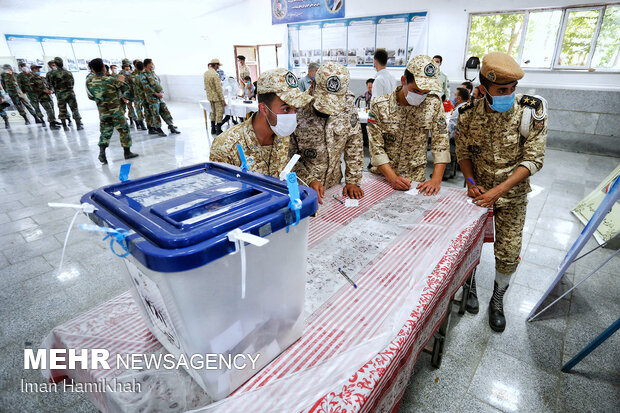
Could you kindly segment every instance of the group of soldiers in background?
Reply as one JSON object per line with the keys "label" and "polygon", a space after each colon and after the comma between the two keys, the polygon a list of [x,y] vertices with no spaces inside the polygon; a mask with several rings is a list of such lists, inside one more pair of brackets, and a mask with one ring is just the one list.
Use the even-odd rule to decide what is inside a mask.
{"label": "group of soldiers in background", "polygon": [[[134,60],[132,69],[132,63],[127,59],[123,59],[121,73],[116,73],[116,66],[109,67],[103,63],[103,59],[97,58],[89,62],[90,72],[86,79],[86,86],[88,97],[96,102],[98,108],[100,120],[100,139],[98,144],[100,149],[99,161],[107,165],[106,149],[109,145],[110,138],[114,129],[118,130],[125,159],[129,159],[139,155],[130,152],[131,140],[129,129],[133,125],[140,130],[148,130],[149,134],[168,136],[161,128],[161,118],[167,124],[171,134],[177,134],[181,132],[174,126],[172,117],[162,96],[164,96],[159,77],[154,72],[155,66],[152,59]],[[129,126],[125,116],[126,110],[129,118]]]}
{"label": "group of soldiers in background", "polygon": [[[30,122],[26,110],[31,114],[37,123],[44,127],[46,126],[41,109],[42,106],[45,111],[51,129],[60,129],[60,125],[56,119],[53,103],[51,95],[55,93],[59,112],[59,118],[64,129],[68,131],[71,120],[67,110],[67,105],[70,109],[79,131],[83,128],[73,87],[74,83],[73,75],[63,67],[63,60],[57,57],[48,63],[49,70],[44,79],[40,74],[41,66],[34,64],[29,67],[24,62],[20,62],[18,66],[20,73],[15,74],[11,65],[7,64],[3,65],[3,72],[0,76],[2,87],[24,119],[27,126]],[[4,120],[6,128],[10,128],[7,115],[5,110],[8,105],[5,94],[0,91],[0,115]]]}

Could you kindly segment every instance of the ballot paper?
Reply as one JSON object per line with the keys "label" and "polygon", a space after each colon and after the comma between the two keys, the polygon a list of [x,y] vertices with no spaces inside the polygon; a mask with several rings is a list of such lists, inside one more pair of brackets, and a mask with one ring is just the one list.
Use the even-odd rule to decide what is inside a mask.
{"label": "ballot paper", "polygon": [[359,207],[359,200],[355,199],[346,199],[345,202],[345,207]]}

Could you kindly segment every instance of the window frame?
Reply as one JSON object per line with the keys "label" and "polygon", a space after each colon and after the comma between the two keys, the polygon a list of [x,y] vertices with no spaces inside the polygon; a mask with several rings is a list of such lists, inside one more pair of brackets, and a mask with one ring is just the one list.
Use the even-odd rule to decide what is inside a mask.
{"label": "window frame", "polygon": [[[579,6],[555,7],[549,7],[498,11],[488,12],[476,12],[468,14],[468,22],[463,61],[463,68],[468,57],[468,53],[470,42],[470,34],[472,21],[472,17],[477,16],[488,16],[500,14],[523,14],[523,21],[517,61],[523,70],[528,71],[572,71],[602,73],[620,73],[620,70],[616,68],[595,68],[591,67],[593,57],[598,43],[598,39],[607,8],[620,6],[620,3],[615,2],[613,3],[604,3]],[[562,14],[559,27],[556,33],[556,40],[553,53],[551,57],[551,63],[550,67],[523,67],[521,62],[527,34],[530,13],[535,12],[549,12],[561,10]],[[599,10],[599,14],[596,27],[591,40],[591,44],[589,53],[587,57],[585,66],[579,66],[559,65],[559,60],[567,24],[568,24],[568,16],[571,11]]]}

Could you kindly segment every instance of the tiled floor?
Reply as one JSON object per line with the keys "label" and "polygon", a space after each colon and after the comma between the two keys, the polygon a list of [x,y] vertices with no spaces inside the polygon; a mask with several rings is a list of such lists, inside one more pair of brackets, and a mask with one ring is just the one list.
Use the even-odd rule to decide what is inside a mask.
{"label": "tiled floor", "polygon": [[[427,354],[421,355],[399,411],[445,412],[548,411],[617,411],[620,404],[620,335],[616,334],[568,374],[560,373],[560,367],[620,315],[620,258],[616,257],[601,271],[553,309],[552,314],[541,321],[527,323],[524,318],[555,275],[555,268],[582,228],[568,210],[619,163],[620,159],[548,150],[544,169],[534,177],[523,246],[523,262],[507,294],[508,327],[503,334],[494,333],[488,328],[485,303],[490,299],[493,274],[493,247],[485,245],[478,273],[478,285],[482,311],[477,315],[453,316],[444,360],[440,370],[431,369]],[[116,132],[108,153],[109,165],[102,167],[97,160],[98,123],[96,110],[82,109],[85,131],[53,132],[34,125],[26,126],[18,121],[9,133],[0,125],[0,332],[0,411],[21,412],[87,412],[95,410],[88,400],[75,394],[24,394],[19,391],[20,380],[41,381],[40,372],[23,370],[23,348],[38,346],[51,328],[126,290],[122,262],[112,258],[99,238],[75,229],[70,236],[62,272],[58,271],[63,242],[73,212],[48,208],[47,202],[78,202],[81,195],[90,190],[118,180],[119,167],[124,161]],[[143,176],[171,169],[179,163],[186,165],[207,159],[208,149],[202,112],[197,105],[171,103],[171,111],[182,134],[170,137],[153,137],[133,131],[134,151],[142,155],[132,162],[131,177]],[[576,281],[609,254],[609,250],[599,250],[580,261],[569,272],[561,288]],[[462,178],[456,178],[445,185],[462,186]],[[79,215],[78,224],[87,220]]]}

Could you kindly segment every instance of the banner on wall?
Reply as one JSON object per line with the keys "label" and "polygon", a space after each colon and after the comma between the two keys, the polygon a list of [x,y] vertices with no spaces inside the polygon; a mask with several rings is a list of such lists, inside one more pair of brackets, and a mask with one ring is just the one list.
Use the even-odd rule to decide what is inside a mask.
{"label": "banner on wall", "polygon": [[322,63],[328,61],[335,61],[351,67],[372,67],[375,48],[385,48],[388,54],[387,67],[405,67],[411,57],[420,54],[427,54],[428,23],[427,12],[417,12],[413,13],[345,19],[339,19],[288,25],[289,69],[306,67],[311,62]]}
{"label": "banner on wall", "polygon": [[272,20],[272,24],[279,24],[341,18],[345,16],[345,0],[270,0],[271,4]]}

